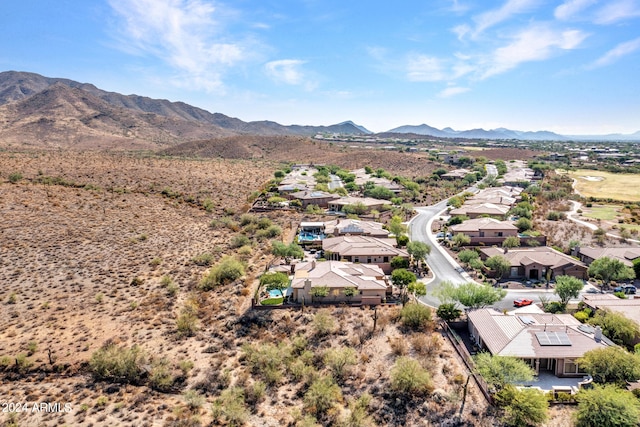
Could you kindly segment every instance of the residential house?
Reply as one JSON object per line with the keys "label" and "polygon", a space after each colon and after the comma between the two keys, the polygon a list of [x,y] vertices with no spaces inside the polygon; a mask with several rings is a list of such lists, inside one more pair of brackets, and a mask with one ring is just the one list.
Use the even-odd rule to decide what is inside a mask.
{"label": "residential house", "polygon": [[518,229],[510,222],[497,220],[493,218],[482,217],[482,218],[469,219],[459,224],[449,227],[449,231],[454,235],[460,233],[469,236],[471,239],[470,244],[475,245],[481,244],[488,245],[501,245],[504,240],[510,236],[518,236]]}
{"label": "residential house", "polygon": [[575,361],[589,351],[614,345],[603,335],[601,330],[582,324],[570,314],[559,314],[522,312],[503,313],[489,308],[472,310],[467,313],[469,331],[475,344],[481,349],[489,351],[492,355],[517,357],[525,361],[539,374],[543,372],[551,373],[558,377],[580,377],[586,374]]}
{"label": "residential house", "polygon": [[362,204],[368,212],[372,210],[380,210],[386,207],[390,207],[392,204],[390,201],[364,197],[340,197],[328,201],[329,212],[335,212],[333,213],[343,212],[345,206]]}
{"label": "residential house", "polygon": [[[383,271],[377,265],[359,264],[348,262],[333,261],[317,262],[312,262],[296,264],[294,276],[291,284],[293,291],[292,299],[299,303],[310,303],[315,301],[330,302],[351,302],[371,305],[380,304],[392,290]],[[313,297],[313,287],[329,287],[329,294],[325,297]],[[347,296],[344,291],[348,288],[356,293],[352,296]]]}
{"label": "residential house", "polygon": [[484,216],[497,217],[502,218],[506,216],[510,209],[510,206],[498,205],[491,203],[484,203],[474,204],[465,204],[456,209],[452,209],[449,213],[453,216],[457,216],[462,215],[467,216],[472,219]]}
{"label": "residential house", "polygon": [[595,260],[599,258],[606,257],[619,260],[629,267],[633,267],[633,262],[638,259],[640,259],[640,247],[577,247],[575,251],[580,260],[586,264],[589,265]]}
{"label": "residential house", "polygon": [[298,192],[290,193],[290,197],[294,199],[300,200],[303,208],[305,208],[310,205],[316,205],[322,208],[327,208],[330,202],[340,198],[338,195],[321,191],[302,191]]}
{"label": "residential house", "polygon": [[461,168],[463,169],[457,169],[453,170],[441,175],[441,178],[449,180],[463,179],[467,174],[471,173],[471,171],[467,169]]}
{"label": "residential house", "polygon": [[545,247],[517,248],[511,249],[494,247],[480,249],[481,260],[485,260],[492,256],[499,255],[507,259],[510,263],[510,270],[502,277],[510,279],[528,279],[533,280],[552,279],[557,276],[562,275],[567,275],[576,277],[585,280],[588,278],[587,271],[587,266],[581,262],[552,248],[544,246]]}
{"label": "residential house", "polygon": [[383,239],[366,236],[359,236],[343,236],[323,239],[322,248],[327,259],[334,260],[343,260],[356,263],[369,264],[374,264],[378,266],[386,273],[391,273],[391,260],[395,257],[401,257],[409,260],[409,255],[407,251],[396,247],[396,239],[388,238]]}
{"label": "residential house", "polygon": [[328,221],[324,223],[324,232],[326,235],[334,237],[346,235],[364,235],[379,238],[388,238],[390,233],[388,230],[384,229],[382,223],[371,221],[366,221],[344,218],[339,218],[332,221]]}
{"label": "residential house", "polygon": [[513,186],[523,186],[524,183],[528,184],[532,181],[537,178],[534,171],[527,167],[517,167],[509,170],[500,180],[504,185]]}
{"label": "residential house", "polygon": [[600,310],[607,310],[619,313],[639,324],[640,324],[640,298],[633,298],[630,294],[629,298],[622,299],[612,294],[583,294],[583,301],[585,305],[595,311]]}
{"label": "residential house", "polygon": [[354,183],[362,188],[368,182],[372,182],[376,186],[384,187],[395,193],[400,193],[404,188],[403,186],[386,178],[382,177],[377,177],[366,173],[365,169],[358,169],[351,172],[355,175]]}

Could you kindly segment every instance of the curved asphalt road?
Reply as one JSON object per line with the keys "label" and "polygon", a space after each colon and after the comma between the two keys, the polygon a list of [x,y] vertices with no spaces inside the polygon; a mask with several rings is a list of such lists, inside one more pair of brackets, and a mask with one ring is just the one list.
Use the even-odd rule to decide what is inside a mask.
{"label": "curved asphalt road", "polygon": [[[411,240],[424,242],[430,245],[432,249],[427,261],[431,270],[434,274],[434,278],[426,282],[427,294],[419,299],[428,305],[436,307],[441,303],[434,294],[442,281],[449,281],[455,284],[462,284],[473,280],[455,260],[444,250],[431,231],[431,225],[434,219],[438,218],[447,208],[447,199],[436,204],[425,207],[416,207],[417,214],[409,223],[409,232]],[[536,289],[528,289],[524,290],[508,290],[507,296],[501,301],[492,306],[499,310],[512,308],[513,299],[520,298],[532,299],[535,303],[540,302],[540,296],[546,294],[552,300],[558,299],[552,290]],[[497,171],[494,165],[487,165],[488,175],[497,175]],[[479,190],[474,186],[464,190],[475,193]]]}

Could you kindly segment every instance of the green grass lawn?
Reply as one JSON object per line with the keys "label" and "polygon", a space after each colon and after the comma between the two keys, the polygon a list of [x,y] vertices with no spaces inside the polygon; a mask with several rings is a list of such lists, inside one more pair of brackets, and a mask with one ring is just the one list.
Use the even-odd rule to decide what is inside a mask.
{"label": "green grass lawn", "polygon": [[604,171],[592,170],[577,170],[568,172],[568,173],[575,181],[574,189],[582,196],[625,201],[640,201],[640,193],[637,188],[640,188],[640,174],[615,174]]}
{"label": "green grass lawn", "polygon": [[613,220],[617,218],[620,213],[621,206],[615,206],[611,205],[603,206],[595,205],[594,207],[588,208],[583,207],[583,211],[582,215],[589,218],[604,220]]}
{"label": "green grass lawn", "polygon": [[269,298],[262,301],[261,302],[260,304],[263,305],[267,306],[272,305],[277,305],[282,304],[283,300],[283,298],[282,297],[278,297],[276,298]]}

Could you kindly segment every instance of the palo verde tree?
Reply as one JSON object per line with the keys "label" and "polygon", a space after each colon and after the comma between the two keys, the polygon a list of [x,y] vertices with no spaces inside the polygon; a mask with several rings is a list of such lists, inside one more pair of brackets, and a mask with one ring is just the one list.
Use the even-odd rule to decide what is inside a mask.
{"label": "palo verde tree", "polygon": [[431,253],[431,246],[423,242],[417,241],[412,241],[407,244],[407,251],[412,258],[414,262],[417,266],[425,261],[427,256]]}
{"label": "palo verde tree", "polygon": [[509,270],[511,265],[509,261],[504,257],[500,255],[495,255],[486,259],[485,264],[488,268],[494,271],[498,279],[502,278]]}
{"label": "palo verde tree", "polygon": [[491,386],[496,390],[501,390],[508,384],[516,382],[531,381],[535,375],[535,371],[525,362],[521,359],[508,356],[494,356],[487,352],[481,352],[474,357],[476,371],[483,377],[487,384]]}
{"label": "palo verde tree", "polygon": [[602,288],[607,288],[612,280],[625,280],[634,278],[635,274],[632,268],[628,267],[622,262],[616,259],[613,259],[609,257],[603,257],[597,259],[590,264],[588,270],[589,276],[602,280],[603,284]]}
{"label": "palo verde tree", "polygon": [[435,294],[444,302],[447,303],[457,302],[471,309],[481,308],[492,304],[503,299],[506,295],[506,290],[499,288],[494,288],[486,285],[469,282],[459,285],[455,285],[450,282],[446,281],[441,283],[440,288]]}
{"label": "palo verde tree", "polygon": [[289,264],[292,258],[304,258],[304,251],[300,246],[295,243],[291,243],[288,245],[278,241],[272,241],[272,254],[280,257],[284,258],[286,263]]}
{"label": "palo verde tree", "polygon": [[414,288],[417,281],[415,274],[403,268],[400,268],[393,271],[391,276],[391,280],[394,286],[400,289],[400,298],[403,305],[404,306],[408,300],[408,296],[410,291],[410,287]]}
{"label": "palo verde tree", "polygon": [[561,303],[565,308],[570,298],[577,298],[584,285],[582,281],[576,277],[563,275],[564,276],[556,276],[556,283],[554,291],[561,299]]}

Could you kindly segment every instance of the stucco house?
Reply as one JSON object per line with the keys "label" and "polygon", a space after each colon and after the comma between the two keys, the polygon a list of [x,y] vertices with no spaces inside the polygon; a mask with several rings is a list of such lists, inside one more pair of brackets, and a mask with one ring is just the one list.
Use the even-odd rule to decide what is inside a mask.
{"label": "stucco house", "polygon": [[491,245],[496,244],[500,245],[508,236],[518,236],[518,229],[510,222],[497,220],[493,218],[484,217],[467,220],[461,223],[449,227],[449,231],[454,235],[460,233],[469,236],[471,240],[470,244],[475,245],[480,244]]}
{"label": "stucco house", "polygon": [[322,241],[322,248],[326,258],[332,260],[343,260],[356,263],[369,264],[374,264],[378,266],[386,273],[391,273],[391,260],[397,256],[407,259],[409,259],[409,255],[407,251],[396,247],[396,240],[392,238],[381,239],[368,236],[338,236],[340,237],[327,238]]}
{"label": "stucco house", "polygon": [[632,267],[635,260],[640,258],[640,247],[576,247],[576,254],[580,259],[583,262],[588,265],[598,258],[607,257],[621,261],[628,267]]}
{"label": "stucco house", "polygon": [[498,217],[502,218],[505,217],[510,209],[510,207],[505,205],[497,205],[492,203],[482,202],[484,203],[472,204],[464,204],[459,208],[450,210],[449,214],[453,216],[465,215],[472,219],[483,216]]}
{"label": "stucco house", "polygon": [[349,196],[347,197],[342,197],[338,198],[328,201],[328,207],[330,212],[342,212],[345,206],[361,204],[365,207],[367,211],[376,210],[381,210],[385,206],[389,207],[393,204],[390,201],[365,197],[353,197]]}
{"label": "stucco house", "polygon": [[588,268],[585,264],[567,255],[548,247],[515,248],[513,249],[491,247],[480,249],[480,259],[485,260],[490,257],[495,255],[499,255],[507,259],[510,263],[510,270],[502,277],[512,279],[523,279],[540,280],[561,275],[567,275],[576,277],[585,280],[589,277],[587,273]]}
{"label": "stucco house", "polygon": [[340,198],[338,195],[321,191],[300,191],[292,193],[288,196],[301,202],[303,209],[310,205],[316,205],[322,208],[327,208],[330,202]]}
{"label": "stucco house", "polygon": [[[377,265],[357,264],[349,262],[334,261],[312,262],[296,264],[294,276],[291,284],[293,292],[292,299],[298,303],[325,302],[349,302],[373,305],[380,304],[392,290],[383,271]],[[322,297],[314,297],[312,289],[316,287],[329,287],[329,295]],[[345,291],[348,287],[353,296],[347,296]]]}
{"label": "stucco house", "polygon": [[602,335],[602,331],[589,325],[583,325],[570,314],[530,313],[521,313],[517,311],[505,314],[489,308],[468,311],[468,328],[473,341],[479,349],[489,351],[492,355],[517,357],[525,361],[539,374],[544,371],[551,373],[558,377],[580,377],[586,374],[575,361],[589,351],[607,347],[614,344]]}
{"label": "stucco house", "polygon": [[324,233],[329,236],[335,237],[345,235],[364,235],[379,238],[388,238],[390,233],[389,231],[383,228],[383,224],[375,221],[367,221],[345,218],[338,218],[335,220],[324,222]]}

